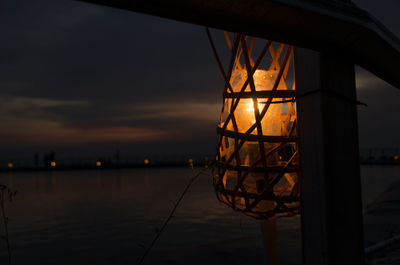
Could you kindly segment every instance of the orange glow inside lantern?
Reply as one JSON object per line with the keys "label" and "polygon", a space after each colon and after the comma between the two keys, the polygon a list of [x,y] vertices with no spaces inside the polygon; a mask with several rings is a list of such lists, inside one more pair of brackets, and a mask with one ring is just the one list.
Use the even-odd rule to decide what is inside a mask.
{"label": "orange glow inside lantern", "polygon": [[244,54],[251,58],[251,52],[246,48],[245,39],[241,35],[243,46],[237,46],[237,50],[231,52],[238,56],[230,76],[227,77],[230,85],[224,92],[224,103],[218,128],[217,173],[214,177],[214,185],[218,199],[238,211],[259,219],[268,219],[274,217],[290,216],[299,213],[300,199],[298,180],[298,166],[297,143],[295,89],[294,82],[290,88],[286,81],[288,69],[293,57],[293,49],[288,46],[277,51],[272,45],[268,47],[273,61],[267,69],[255,68],[247,60],[242,64],[239,57]]}
{"label": "orange glow inside lantern", "polygon": [[[239,100],[238,104],[235,111],[238,129],[239,132],[246,133],[255,122],[256,118],[255,104],[257,104],[258,112],[261,112],[268,98],[244,98]],[[283,113],[283,109],[282,104],[271,104],[261,122],[263,135],[277,135],[281,134],[282,121],[281,116]],[[256,70],[253,76],[254,83],[256,91],[271,91],[273,87],[277,72],[276,70],[269,71],[263,70]],[[232,75],[232,84],[233,92],[239,92],[244,83],[247,78],[247,75],[244,70],[235,70]],[[233,99],[228,99],[227,104],[232,106],[233,102]],[[258,134],[257,128],[250,133],[254,134]],[[244,92],[250,92],[249,86],[247,86]],[[231,128],[233,127],[232,122],[227,126]],[[282,89],[283,85],[281,84],[278,89]]]}

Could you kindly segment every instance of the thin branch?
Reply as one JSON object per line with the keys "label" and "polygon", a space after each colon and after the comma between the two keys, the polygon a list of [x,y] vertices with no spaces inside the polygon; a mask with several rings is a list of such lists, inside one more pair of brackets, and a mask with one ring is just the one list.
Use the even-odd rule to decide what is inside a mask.
{"label": "thin branch", "polygon": [[178,200],[174,205],[173,209],[172,210],[167,218],[164,222],[161,228],[157,231],[156,235],[148,247],[146,248],[144,253],[138,261],[137,264],[138,265],[142,264],[144,260],[151,250],[153,246],[154,246],[161,234],[168,224],[169,222],[173,217],[175,212],[179,205],[191,186],[200,175],[203,174],[206,169],[203,169],[192,177],[191,177],[189,181]]}
{"label": "thin branch", "polygon": [[8,217],[6,216],[5,209],[5,202],[7,201],[11,202],[13,197],[16,195],[16,191],[12,191],[6,186],[2,184],[0,184],[0,205],[2,218],[4,222],[4,227],[5,233],[4,237],[2,237],[5,241],[7,246],[8,260],[8,264],[11,265],[11,250],[9,238],[8,225]]}

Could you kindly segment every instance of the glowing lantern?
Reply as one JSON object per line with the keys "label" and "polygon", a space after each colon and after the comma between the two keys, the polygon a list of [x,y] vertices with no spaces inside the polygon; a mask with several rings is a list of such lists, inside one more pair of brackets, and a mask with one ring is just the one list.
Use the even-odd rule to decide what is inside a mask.
{"label": "glowing lantern", "polygon": [[55,161],[51,161],[50,165],[52,168],[56,167],[56,162]]}
{"label": "glowing lantern", "polygon": [[149,159],[144,159],[144,163],[145,165],[149,165],[150,162]]}
{"label": "glowing lantern", "polygon": [[97,167],[101,167],[102,164],[101,161],[97,161],[96,164]]}
{"label": "glowing lantern", "polygon": [[13,167],[13,163],[9,162],[7,165],[9,169],[12,169]]}
{"label": "glowing lantern", "polygon": [[191,157],[188,161],[189,167],[191,167],[193,170],[194,166],[194,161]]}
{"label": "glowing lantern", "polygon": [[235,34],[232,42],[227,33],[224,34],[231,52],[231,61],[226,74],[208,31],[212,47],[225,80],[222,111],[217,130],[218,134],[217,172],[214,176],[214,185],[218,199],[238,211],[259,219],[269,219],[273,217],[291,216],[299,213],[300,199],[298,172],[298,163],[295,92],[293,62],[293,47],[281,44],[274,44],[270,41],[263,41],[258,57],[252,58],[252,54],[255,49],[254,39],[243,35]]}

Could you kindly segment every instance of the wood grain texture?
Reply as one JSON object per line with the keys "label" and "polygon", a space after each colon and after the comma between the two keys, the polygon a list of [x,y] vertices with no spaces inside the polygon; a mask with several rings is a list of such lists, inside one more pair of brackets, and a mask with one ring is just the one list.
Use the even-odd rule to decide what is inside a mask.
{"label": "wood grain texture", "polygon": [[[300,160],[303,248],[303,265],[355,265],[364,264],[363,247],[363,227],[361,201],[361,191],[358,142],[357,111],[355,101],[355,82],[354,65],[344,59],[299,48],[295,48],[296,93],[303,94],[316,89],[321,91],[297,99]],[[325,90],[334,91],[354,100],[354,102],[323,92]]]}

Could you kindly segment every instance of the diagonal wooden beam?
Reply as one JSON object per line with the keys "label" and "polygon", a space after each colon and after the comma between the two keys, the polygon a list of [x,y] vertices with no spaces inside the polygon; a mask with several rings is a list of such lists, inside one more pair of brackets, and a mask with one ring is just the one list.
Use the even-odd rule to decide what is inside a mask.
{"label": "diagonal wooden beam", "polygon": [[372,16],[349,1],[294,0],[212,0],[78,0],[162,17],[225,30],[281,42],[327,53],[336,53],[341,56],[345,56],[349,61],[358,64],[394,86],[400,89],[400,76],[396,67],[400,59],[400,40]]}

